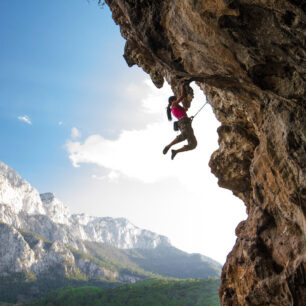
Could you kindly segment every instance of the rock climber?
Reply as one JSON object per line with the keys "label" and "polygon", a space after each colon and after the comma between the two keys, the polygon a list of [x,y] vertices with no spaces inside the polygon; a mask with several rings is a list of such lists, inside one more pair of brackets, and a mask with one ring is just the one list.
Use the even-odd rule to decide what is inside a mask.
{"label": "rock climber", "polygon": [[178,120],[178,127],[181,133],[170,143],[163,149],[163,154],[166,154],[170,148],[174,145],[183,141],[187,139],[188,144],[176,150],[171,150],[171,159],[173,160],[178,153],[195,149],[197,145],[197,141],[192,127],[191,125],[192,119],[187,116],[187,109],[179,104],[184,99],[185,95],[185,91],[184,87],[186,83],[181,83],[181,93],[180,97],[173,96],[169,97],[167,109],[167,116],[169,121],[173,120],[172,119],[172,113]]}

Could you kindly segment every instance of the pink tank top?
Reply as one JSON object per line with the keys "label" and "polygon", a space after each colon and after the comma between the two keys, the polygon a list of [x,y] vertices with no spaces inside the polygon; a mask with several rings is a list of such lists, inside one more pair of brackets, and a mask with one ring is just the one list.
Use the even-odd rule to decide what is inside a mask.
{"label": "pink tank top", "polygon": [[185,110],[182,106],[178,105],[178,106],[174,108],[172,107],[171,106],[171,110],[173,114],[177,119],[181,119],[185,117],[187,117],[186,111]]}

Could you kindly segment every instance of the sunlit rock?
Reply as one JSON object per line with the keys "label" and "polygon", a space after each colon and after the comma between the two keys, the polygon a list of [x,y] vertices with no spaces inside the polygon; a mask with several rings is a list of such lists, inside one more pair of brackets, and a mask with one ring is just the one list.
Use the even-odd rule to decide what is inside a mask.
{"label": "sunlit rock", "polygon": [[[248,219],[239,224],[236,231],[238,239],[223,269],[220,296],[222,305],[302,305],[306,302],[305,244],[306,182],[305,178],[306,158],[306,138],[305,77],[306,73],[305,28],[306,21],[305,14],[306,7],[303,1],[284,0],[272,1],[257,0],[253,1],[241,0],[172,1],[168,0],[142,1],[105,0],[112,12],[113,19],[120,27],[121,34],[126,40],[124,56],[129,67],[136,64],[149,74],[157,87],[161,87],[165,79],[171,86],[175,94],[179,93],[179,84],[182,79],[194,80],[203,89],[221,125],[219,129],[219,149],[211,155],[210,165],[212,172],[218,177],[220,186],[232,190],[234,194],[243,200],[247,208]],[[184,103],[187,108],[192,100],[192,91],[190,87]]]}

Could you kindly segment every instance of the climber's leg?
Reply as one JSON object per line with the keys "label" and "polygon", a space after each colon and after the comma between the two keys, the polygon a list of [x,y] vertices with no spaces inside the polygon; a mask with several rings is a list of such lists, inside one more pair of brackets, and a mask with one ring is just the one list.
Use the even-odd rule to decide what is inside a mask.
{"label": "climber's leg", "polygon": [[168,151],[172,146],[185,140],[187,138],[183,135],[181,134],[179,135],[170,143],[163,149],[163,154],[166,154]]}
{"label": "climber's leg", "polygon": [[171,159],[173,160],[177,153],[179,153],[195,149],[197,145],[197,141],[195,135],[194,137],[193,129],[191,134],[191,132],[190,132],[187,139],[188,140],[188,144],[179,149],[171,151]]}

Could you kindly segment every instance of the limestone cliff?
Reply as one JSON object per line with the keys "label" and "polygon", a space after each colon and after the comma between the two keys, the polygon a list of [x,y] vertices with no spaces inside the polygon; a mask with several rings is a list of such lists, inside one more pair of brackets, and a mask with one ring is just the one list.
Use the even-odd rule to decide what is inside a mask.
{"label": "limestone cliff", "polygon": [[[140,0],[105,0],[112,11],[114,21],[120,25],[121,34],[126,40],[124,56],[129,67],[136,64],[149,74],[156,87],[161,87],[165,79],[177,94],[180,78],[195,80],[205,93],[221,125],[219,129],[219,149],[211,155],[210,166],[213,173],[218,177],[220,186],[232,190],[235,195],[242,199],[247,207],[248,219],[238,225],[236,232],[238,239],[223,268],[220,296],[222,305],[301,305],[306,301],[305,274],[306,189],[305,174],[306,157],[305,132],[306,124],[305,105],[306,52],[305,48],[306,2],[301,0]],[[184,102],[187,107],[192,98],[192,89],[188,87],[188,98]]]}

